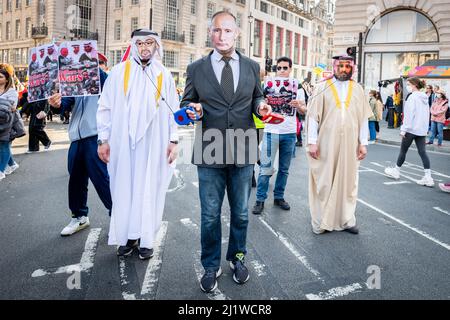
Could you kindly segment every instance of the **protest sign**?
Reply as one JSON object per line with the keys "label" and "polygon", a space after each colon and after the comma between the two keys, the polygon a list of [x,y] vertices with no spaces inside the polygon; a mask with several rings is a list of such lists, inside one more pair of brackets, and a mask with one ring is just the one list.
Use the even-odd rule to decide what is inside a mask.
{"label": "protest sign", "polygon": [[47,99],[53,94],[59,91],[58,82],[58,47],[54,44],[47,44],[31,49],[30,51],[28,71],[28,101],[33,102]]}
{"label": "protest sign", "polygon": [[297,98],[298,88],[298,80],[292,78],[270,77],[266,77],[264,85],[264,95],[267,100],[268,104],[271,105],[273,112],[281,114],[285,116],[295,116],[295,108],[289,105],[289,103]]}

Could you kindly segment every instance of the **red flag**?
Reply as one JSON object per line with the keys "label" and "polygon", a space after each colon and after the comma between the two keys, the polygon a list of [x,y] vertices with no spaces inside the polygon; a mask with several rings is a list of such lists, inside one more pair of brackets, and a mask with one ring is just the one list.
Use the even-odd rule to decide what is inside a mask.
{"label": "red flag", "polygon": [[121,60],[121,62],[124,62],[128,60],[130,55],[131,49],[131,45],[130,45],[125,52]]}

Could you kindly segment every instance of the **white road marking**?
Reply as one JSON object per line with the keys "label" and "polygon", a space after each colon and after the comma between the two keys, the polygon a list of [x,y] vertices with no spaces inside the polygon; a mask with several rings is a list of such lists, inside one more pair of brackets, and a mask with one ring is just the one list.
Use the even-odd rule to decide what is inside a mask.
{"label": "white road marking", "polygon": [[199,188],[199,182],[192,182],[192,185],[194,185],[194,187]]}
{"label": "white road marking", "polygon": [[264,226],[277,237],[288,250],[303,264],[308,271],[309,271],[320,280],[323,281],[323,280],[320,275],[320,272],[313,268],[309,262],[306,257],[299,253],[293,244],[286,237],[280,233],[276,231],[261,217],[259,217],[259,219]]}
{"label": "white road marking", "polygon": [[[120,282],[121,288],[125,288],[129,283],[127,275],[125,270],[126,266],[125,257],[119,257],[119,272]],[[131,293],[126,291],[122,291],[122,296],[124,300],[136,300],[136,294]]]}
{"label": "white road marking", "polygon": [[149,294],[153,297],[155,293],[156,289],[156,285],[158,281],[156,274],[161,267],[162,263],[162,249],[163,249],[166,237],[168,225],[168,221],[163,221],[154,242],[154,256],[150,260],[147,267],[146,272],[142,286],[141,292],[141,296]]}
{"label": "white road marking", "polygon": [[429,240],[450,251],[450,245],[443,242],[435,238],[423,231],[417,228],[412,226],[405,222],[393,216],[374,206],[360,199],[357,200],[357,201],[372,209],[381,214],[409,229],[415,232],[425,238]]}
{"label": "white road marking", "polygon": [[357,292],[363,288],[360,283],[356,283],[343,287],[339,287],[333,288],[329,290],[326,292],[321,292],[317,294],[307,294],[306,297],[309,300],[329,300],[344,296],[346,296],[352,293]]}
{"label": "white road marking", "polygon": [[250,263],[255,271],[258,277],[264,276],[268,274],[265,271],[266,265],[265,265],[260,262],[256,260],[251,260]]}
{"label": "white road marking", "polygon": [[[405,165],[410,168],[414,170],[421,171],[422,173],[424,169],[421,166],[407,162],[405,162]],[[434,170],[430,170],[433,176],[434,175],[442,177],[449,179],[450,179],[450,176],[447,175]]]}
{"label": "white road marking", "polygon": [[[417,183],[418,180],[415,179],[409,176],[402,173],[402,171],[400,171],[400,176],[401,176],[415,183]],[[375,172],[391,179],[393,179],[392,178],[383,172],[381,172],[374,170],[374,172]],[[372,164],[379,167],[385,168],[385,167],[375,162],[371,162],[371,164]],[[359,167],[366,169],[370,169],[365,167],[363,167],[365,166],[361,166]]]}
{"label": "white road marking", "polygon": [[450,216],[450,213],[448,211],[444,210],[439,207],[433,207],[433,209],[434,209],[445,214]]}
{"label": "white road marking", "polygon": [[392,182],[384,182],[385,185],[392,185],[405,184],[409,184],[412,182],[406,181],[396,181]]}
{"label": "white road marking", "polygon": [[[449,156],[449,153],[440,152],[436,151],[427,150],[426,152],[432,154],[444,155]],[[377,144],[388,147],[400,149],[400,145],[392,145],[379,142]],[[410,150],[419,151],[416,148],[412,147],[408,149]]]}
{"label": "white road marking", "polygon": [[[203,268],[200,262],[201,258],[201,252],[197,251],[194,256],[194,268],[199,284],[203,275]],[[181,219],[180,221],[185,227],[191,231],[196,233],[197,235],[200,230],[199,226],[193,222],[192,221],[191,219],[187,218],[185,219]],[[212,300],[231,300],[225,295],[218,288],[212,292],[206,294],[209,299]]]}
{"label": "white road marking", "polygon": [[94,265],[94,260],[97,246],[101,230],[101,228],[94,228],[91,229],[85,244],[85,248],[83,252],[79,263],[77,264],[70,265],[57,268],[51,268],[46,270],[40,269],[34,271],[31,276],[34,277],[39,277],[52,274],[57,274],[66,273],[70,270],[78,270],[81,272],[89,272]]}

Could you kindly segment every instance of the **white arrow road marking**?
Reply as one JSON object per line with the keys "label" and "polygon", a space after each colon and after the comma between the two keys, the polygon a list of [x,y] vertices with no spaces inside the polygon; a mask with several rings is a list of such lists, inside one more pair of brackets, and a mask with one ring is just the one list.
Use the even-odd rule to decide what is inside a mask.
{"label": "white arrow road marking", "polygon": [[450,251],[450,245],[443,242],[433,237],[425,232],[418,229],[418,228],[414,227],[403,221],[393,216],[374,206],[360,199],[356,200],[361,203],[379,213],[383,215],[409,229],[429,240]]}
{"label": "white arrow road marking", "polygon": [[89,272],[94,264],[94,260],[98,242],[101,230],[101,228],[95,228],[91,229],[85,244],[85,248],[81,257],[80,263],[56,268],[51,268],[46,270],[40,269],[34,271],[31,276],[34,277],[41,277],[46,275],[66,273],[71,270],[78,270],[81,272]]}
{"label": "white arrow road marking", "polygon": [[274,234],[289,251],[304,265],[304,267],[321,281],[323,282],[323,280],[320,275],[319,271],[313,268],[305,256],[299,253],[294,244],[291,243],[286,236],[276,231],[261,217],[258,217],[259,221],[273,234]]}
{"label": "white arrow road marking", "polygon": [[439,207],[433,207],[433,209],[434,209],[445,214],[450,216],[450,213],[448,211],[444,210]]}
{"label": "white arrow road marking", "polygon": [[343,287],[339,287],[333,288],[331,289],[326,292],[321,292],[317,294],[307,294],[306,297],[309,300],[329,300],[344,296],[346,296],[352,293],[360,291],[363,287],[360,283],[356,283]]}

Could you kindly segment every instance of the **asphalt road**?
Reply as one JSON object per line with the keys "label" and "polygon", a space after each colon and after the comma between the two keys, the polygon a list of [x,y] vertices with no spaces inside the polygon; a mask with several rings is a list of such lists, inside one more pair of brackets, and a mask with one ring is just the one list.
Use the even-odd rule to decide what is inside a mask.
{"label": "asphalt road", "polygon": [[[298,148],[298,153],[292,164],[285,199],[291,204],[292,210],[288,212],[273,207],[273,193],[267,201],[264,214],[259,217],[250,214],[246,263],[250,269],[251,280],[241,287],[235,284],[225,258],[229,228],[229,207],[225,199],[223,210],[223,229],[222,266],[224,273],[219,280],[219,288],[212,294],[203,294],[198,286],[202,271],[200,262],[200,213],[196,167],[188,164],[179,165],[177,175],[173,180],[167,197],[163,226],[160,231],[153,258],[146,262],[139,261],[137,254],[125,259],[119,259],[115,253],[115,248],[107,245],[109,218],[92,186],[89,191],[90,228],[64,239],[58,234],[71,218],[67,206],[67,147],[62,140],[58,150],[35,154],[15,156],[21,169],[0,183],[0,205],[2,252],[0,263],[0,299],[109,299],[250,300],[359,299],[450,299],[450,282],[448,277],[450,262],[450,196],[435,188],[420,187],[413,182],[422,176],[421,162],[416,152],[410,151],[400,180],[395,183],[383,175],[383,167],[396,161],[399,147],[382,145],[369,145],[369,155],[361,167],[357,219],[360,230],[359,236],[339,231],[316,236],[311,230],[307,193],[307,163],[304,149]],[[434,179],[450,182],[450,154],[430,153]],[[254,191],[250,201],[250,209],[254,203]],[[185,131],[184,136],[190,136],[191,131]]]}

